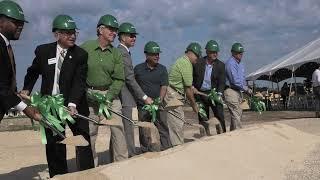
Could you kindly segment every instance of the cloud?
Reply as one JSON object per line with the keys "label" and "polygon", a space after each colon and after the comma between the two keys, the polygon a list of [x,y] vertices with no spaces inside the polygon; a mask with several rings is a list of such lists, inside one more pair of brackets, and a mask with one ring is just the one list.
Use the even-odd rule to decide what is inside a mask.
{"label": "cloud", "polygon": [[46,0],[39,1],[19,0],[30,23],[26,24],[20,41],[15,42],[16,57],[20,71],[18,78],[21,83],[27,67],[32,62],[33,52],[36,45],[49,42],[54,40],[51,33],[51,24],[54,17],[59,14],[69,14],[75,19],[80,29],[79,43],[89,39],[95,38],[95,26],[100,16],[108,13],[116,16],[120,22],[128,21],[134,24],[139,32],[137,43],[133,50],[134,64],[144,61],[143,46],[147,41],[153,40],[159,43],[163,52],[161,56],[161,62],[168,66],[173,63],[174,59],[183,54],[185,47],[192,41],[200,42],[203,47],[209,39],[216,39],[221,46],[220,59],[225,60],[230,56],[230,48],[233,42],[242,42],[246,50],[244,61],[248,74],[263,65],[267,64],[300,47],[319,36],[320,21],[316,21],[320,15],[320,0],[279,0],[261,1],[243,0],[239,1],[223,0],[163,0],[159,1],[145,0],[133,0],[129,2],[124,0],[113,1],[109,0],[94,0],[90,1],[78,0],[69,1],[61,0],[52,1]]}

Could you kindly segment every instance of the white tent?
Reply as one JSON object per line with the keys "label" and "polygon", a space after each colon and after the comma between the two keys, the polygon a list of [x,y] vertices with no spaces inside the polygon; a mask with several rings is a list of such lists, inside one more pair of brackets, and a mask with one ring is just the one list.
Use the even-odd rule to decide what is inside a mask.
{"label": "white tent", "polygon": [[262,67],[254,72],[250,73],[247,77],[247,79],[252,81],[257,80],[268,80],[278,82],[288,78],[292,76],[292,73],[294,73],[296,77],[310,77],[315,68],[320,61],[320,38],[309,43],[303,47],[298,49],[279,59],[267,65]]}

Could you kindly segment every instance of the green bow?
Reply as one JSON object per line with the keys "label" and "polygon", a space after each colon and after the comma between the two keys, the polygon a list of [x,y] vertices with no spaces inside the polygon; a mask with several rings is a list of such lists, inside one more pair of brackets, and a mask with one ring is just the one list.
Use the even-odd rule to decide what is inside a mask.
{"label": "green bow", "polygon": [[[58,131],[62,132],[66,129],[61,125],[65,125],[68,121],[73,124],[76,122],[74,120],[64,108],[64,99],[62,95],[47,96],[43,96],[42,97],[40,93],[36,93],[31,96],[30,100],[31,102],[31,106],[33,106],[37,108],[40,112],[43,117],[42,121],[47,121],[51,126],[55,127]],[[41,138],[42,144],[47,144],[47,141],[45,132],[45,128],[44,128],[46,125],[40,121],[40,128]],[[53,134],[56,135],[56,133]]]}
{"label": "green bow", "polygon": [[215,88],[213,88],[208,95],[208,97],[211,101],[214,106],[216,105],[216,103],[223,105],[223,103],[221,99],[221,96],[217,93]]}
{"label": "green bow", "polygon": [[198,112],[200,116],[200,117],[205,118],[207,118],[207,116],[206,112],[204,108],[204,105],[202,103],[198,102],[197,103],[199,108],[199,112]]}
{"label": "green bow", "polygon": [[262,113],[262,111],[266,111],[266,108],[265,103],[258,98],[253,96],[254,97],[252,97],[249,99],[251,107],[252,110],[256,112],[259,112],[260,115]]}
{"label": "green bow", "polygon": [[145,105],[141,108],[144,110],[148,111],[149,113],[152,117],[151,122],[153,122],[153,124],[156,120],[157,112],[159,108],[159,106],[161,102],[160,98],[159,97],[155,99],[154,99],[153,103],[149,105]]}
{"label": "green bow", "polygon": [[108,109],[109,108],[111,108],[112,104],[112,102],[108,99],[107,94],[101,94],[97,92],[88,91],[87,96],[88,94],[88,98],[92,100],[97,102],[99,105],[99,109],[98,114],[99,116],[104,115],[107,119],[111,119],[111,114]]}

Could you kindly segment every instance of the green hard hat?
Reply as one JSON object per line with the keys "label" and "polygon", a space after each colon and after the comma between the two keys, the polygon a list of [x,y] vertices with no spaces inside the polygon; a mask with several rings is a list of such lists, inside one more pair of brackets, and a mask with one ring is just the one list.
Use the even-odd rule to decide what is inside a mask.
{"label": "green hard hat", "polygon": [[244,48],[241,43],[234,43],[232,46],[231,51],[237,52],[240,53],[244,52]]}
{"label": "green hard hat", "polygon": [[0,15],[4,15],[10,18],[14,19],[28,23],[29,22],[25,20],[23,11],[21,7],[15,2],[9,0],[5,0],[0,2]]}
{"label": "green hard hat", "polygon": [[109,26],[115,28],[119,28],[118,22],[116,18],[114,16],[107,14],[103,16],[99,19],[97,26],[97,27],[101,25]]}
{"label": "green hard hat", "polygon": [[207,42],[205,49],[209,51],[218,52],[219,52],[219,46],[217,42],[213,40],[211,40]]}
{"label": "green hard hat", "polygon": [[126,22],[124,23],[123,23],[119,26],[119,30],[118,32],[119,34],[122,33],[134,34],[138,34],[136,31],[135,27],[130,23]]}
{"label": "green hard hat", "polygon": [[186,49],[188,52],[190,50],[191,51],[197,55],[199,57],[201,57],[201,47],[199,43],[193,42],[191,43],[190,43]]}
{"label": "green hard hat", "polygon": [[153,41],[150,41],[146,43],[144,47],[144,52],[147,53],[161,53],[160,47],[157,43]]}
{"label": "green hard hat", "polygon": [[56,29],[67,30],[72,30],[77,29],[77,27],[75,22],[70,16],[66,15],[58,15],[58,17],[57,15],[53,21],[52,29],[53,33]]}

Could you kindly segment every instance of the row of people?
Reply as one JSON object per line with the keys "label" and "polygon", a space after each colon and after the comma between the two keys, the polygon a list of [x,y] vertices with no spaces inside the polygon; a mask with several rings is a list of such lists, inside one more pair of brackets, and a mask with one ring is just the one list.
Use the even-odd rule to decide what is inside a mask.
{"label": "row of people", "polygon": [[[56,41],[51,43],[39,45],[35,51],[35,57],[25,76],[23,88],[17,95],[14,58],[10,46],[9,40],[18,40],[21,32],[26,21],[21,7],[15,2],[7,0],[0,2],[0,39],[2,52],[0,92],[1,100],[1,113],[12,107],[22,110],[32,119],[41,120],[41,115],[37,110],[26,105],[18,98],[19,94],[30,95],[36,82],[41,74],[42,79],[40,91],[42,95],[49,95],[62,94],[65,100],[65,105],[69,107],[71,115],[78,113],[100,120],[107,118],[98,114],[99,104],[89,97],[87,93],[97,92],[106,95],[107,99],[112,102],[112,109],[132,119],[135,107],[139,108],[139,119],[146,121],[150,120],[150,115],[141,108],[146,104],[152,104],[155,98],[160,97],[160,100],[168,102],[172,99],[182,100],[186,95],[194,111],[198,114],[199,108],[196,102],[196,98],[205,104],[207,114],[209,114],[209,106],[213,108],[214,115],[218,118],[222,126],[222,132],[226,131],[223,114],[223,106],[213,106],[209,100],[194,96],[199,90],[207,94],[212,88],[216,88],[220,97],[224,94],[225,100],[231,114],[231,130],[241,127],[241,111],[240,104],[243,91],[251,92],[245,83],[243,66],[241,60],[244,49],[240,43],[235,43],[231,48],[232,56],[225,64],[218,60],[219,45],[214,41],[209,41],[206,46],[206,56],[201,58],[201,46],[197,43],[190,43],[185,52],[173,65],[168,74],[165,66],[159,64],[161,50],[159,45],[155,42],[151,41],[145,45],[144,50],[146,61],[133,68],[130,49],[134,44],[138,34],[134,26],[129,23],[123,23],[119,26],[117,19],[113,16],[108,14],[101,17],[97,24],[97,39],[85,41],[80,47],[75,44],[77,36],[77,27],[75,22],[69,15],[59,15],[53,20],[52,31]],[[157,116],[156,126],[160,135],[161,147],[153,147],[148,144],[148,139],[141,129],[139,138],[143,148],[147,151],[166,149],[183,143],[183,123],[184,114],[182,106],[177,106],[169,111],[160,111]],[[133,125],[117,116],[113,116],[122,126],[111,126],[110,144],[109,148],[112,161],[120,161],[138,154],[135,147],[134,130]],[[76,118],[76,124],[68,124],[74,135],[81,135],[89,142],[89,146],[76,148],[77,167],[80,171],[98,166],[98,159],[95,146],[98,130],[98,126]],[[47,142],[46,151],[50,177],[68,172],[66,156],[66,145],[56,143],[61,140],[59,136],[55,136],[50,130],[46,129]],[[120,43],[118,47],[114,47],[112,44],[117,35]],[[225,90],[225,78],[229,79],[230,87]],[[200,122],[207,127],[205,120],[199,117]]]}

